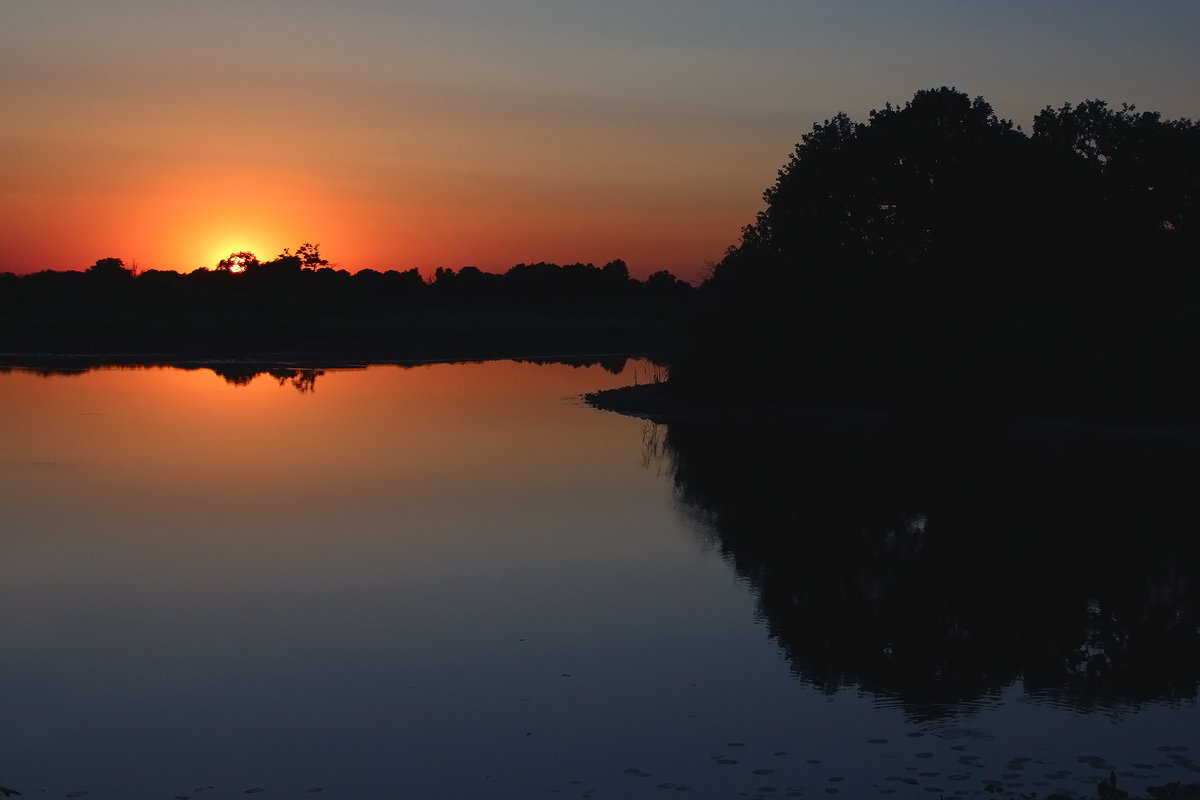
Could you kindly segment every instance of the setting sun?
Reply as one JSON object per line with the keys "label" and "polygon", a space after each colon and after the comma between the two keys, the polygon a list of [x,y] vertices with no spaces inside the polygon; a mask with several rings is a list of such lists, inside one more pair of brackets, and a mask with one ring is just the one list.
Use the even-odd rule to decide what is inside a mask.
{"label": "setting sun", "polygon": [[[208,174],[186,169],[169,176],[160,176],[154,184],[156,202],[142,205],[133,212],[131,224],[144,247],[174,254],[166,257],[139,256],[140,261],[152,261],[187,272],[198,267],[212,268],[232,254],[252,253],[264,261],[275,257],[286,246],[319,235],[322,241],[344,242],[343,227],[330,215],[324,194],[306,191],[299,183],[270,169],[226,169],[209,170]],[[238,192],[230,194],[230,185],[237,185]]]}
{"label": "setting sun", "polygon": [[224,259],[229,259],[244,267],[244,258],[233,259],[237,254],[251,253],[261,259],[269,259],[277,255],[290,240],[283,238],[277,240],[273,237],[261,237],[247,234],[243,235],[233,232],[232,234],[209,238],[205,243],[198,243],[193,252],[197,253],[202,260],[194,266],[212,268]]}

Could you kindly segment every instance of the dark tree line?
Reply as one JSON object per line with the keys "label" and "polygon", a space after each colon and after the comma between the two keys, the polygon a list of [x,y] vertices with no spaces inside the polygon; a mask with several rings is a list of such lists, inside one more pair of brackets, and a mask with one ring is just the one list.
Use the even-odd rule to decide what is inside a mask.
{"label": "dark tree line", "polygon": [[212,268],[185,273],[157,270],[134,271],[117,258],[102,258],[85,271],[47,271],[26,275],[0,274],[0,349],[9,352],[203,352],[208,355],[278,352],[427,358],[442,355],[481,355],[660,350],[671,326],[693,296],[693,287],[663,270],[642,281],[631,277],[624,262],[617,260],[600,267],[589,265],[519,264],[498,275],[470,267],[438,270],[427,282],[415,268],[406,271],[366,269],[353,273],[330,266],[316,245],[307,244],[263,262],[250,252],[233,253]]}
{"label": "dark tree line", "polygon": [[624,261],[617,259],[598,267],[588,262],[563,265],[550,263],[518,264],[501,273],[489,273],[469,265],[457,270],[439,267],[427,282],[415,267],[404,271],[365,269],[353,273],[329,266],[316,245],[305,243],[294,254],[287,248],[274,259],[261,262],[253,252],[239,251],[219,261],[213,269],[201,268],[189,273],[159,270],[136,271],[118,257],[101,258],[84,271],[43,271],[27,275],[0,273],[0,283],[8,299],[19,296],[51,303],[89,296],[108,299],[137,292],[180,295],[194,289],[200,300],[216,302],[239,295],[258,295],[263,289],[281,301],[310,291],[335,302],[338,295],[440,302],[470,301],[597,308],[616,312],[673,308],[687,302],[693,287],[666,270],[659,270],[643,281],[632,278]]}
{"label": "dark tree line", "polygon": [[1029,135],[997,116],[987,101],[946,88],[918,92],[904,107],[885,106],[862,124],[841,113],[806,133],[764,197],[766,205],[701,287],[702,304],[672,363],[672,385],[685,395],[711,397],[771,397],[826,407],[876,407],[973,416],[1052,414],[1098,419],[1196,420],[1200,385],[1194,365],[1200,342],[1200,125],[1095,100],[1041,111]]}

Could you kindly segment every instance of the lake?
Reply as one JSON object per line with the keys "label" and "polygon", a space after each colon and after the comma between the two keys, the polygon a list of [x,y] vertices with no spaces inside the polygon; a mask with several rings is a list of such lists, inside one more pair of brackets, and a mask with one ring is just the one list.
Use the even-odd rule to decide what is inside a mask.
{"label": "lake", "polygon": [[497,362],[311,370],[100,368],[73,374],[13,369],[0,374],[0,785],[49,797],[269,797],[390,798],[944,796],[1096,795],[1096,783],[1116,771],[1119,786],[1142,794],[1149,785],[1200,781],[1200,617],[1195,476],[1162,459],[1095,470],[1094,453],[1065,461],[1043,448],[1000,453],[899,441],[844,442],[747,419],[726,428],[660,426],[586,407],[580,394],[653,378],[652,364],[621,360],[589,365]]}

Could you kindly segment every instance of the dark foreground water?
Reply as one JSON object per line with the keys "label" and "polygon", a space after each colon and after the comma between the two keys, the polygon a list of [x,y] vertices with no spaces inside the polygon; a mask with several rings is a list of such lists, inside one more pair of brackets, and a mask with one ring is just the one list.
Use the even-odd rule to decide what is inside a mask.
{"label": "dark foreground water", "polygon": [[659,427],[583,406],[579,394],[651,376],[647,364],[580,367],[496,362],[261,374],[245,369],[107,369],[66,376],[11,370],[0,377],[0,781],[28,796],[110,798],[330,797],[362,798],[1030,796],[1058,791],[1091,798],[1112,769],[1127,789],[1200,780],[1197,511],[1186,462],[1033,450],[1021,454],[907,442],[836,442],[752,420],[726,426]]}

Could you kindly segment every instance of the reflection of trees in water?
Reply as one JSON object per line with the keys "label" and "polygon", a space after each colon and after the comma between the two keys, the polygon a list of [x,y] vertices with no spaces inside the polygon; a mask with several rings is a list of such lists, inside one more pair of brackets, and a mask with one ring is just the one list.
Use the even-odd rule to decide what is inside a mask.
{"label": "reflection of trees in water", "polygon": [[673,423],[645,437],[648,460],[666,455],[683,502],[708,512],[727,560],[755,587],[761,611],[799,676],[827,692],[848,685],[898,697],[913,714],[930,717],[985,697],[1022,678],[1026,690],[1078,708],[1122,708],[1148,701],[1195,697],[1200,676],[1200,512],[1193,499],[1197,457],[1181,453],[1150,458],[1097,446],[1022,448],[887,434],[831,437],[760,424],[705,425]]}
{"label": "reflection of trees in water", "polygon": [[246,386],[257,377],[265,374],[276,379],[280,386],[289,383],[301,393],[315,392],[316,378],[324,374],[324,370],[277,367],[268,368],[249,366],[241,366],[231,367],[223,366],[221,367],[212,367],[213,371],[227,382],[236,386]]}
{"label": "reflection of trees in water", "polygon": [[[33,374],[43,377],[66,376],[80,376],[97,369],[119,369],[134,370],[167,367],[191,370],[203,368],[209,369],[228,383],[235,386],[246,386],[262,374],[274,378],[281,386],[289,383],[301,393],[315,392],[316,378],[325,374],[324,369],[254,363],[213,363],[200,361],[177,363],[112,363],[84,358],[76,361],[61,359],[56,363],[21,366],[0,366],[0,374],[11,372]],[[562,356],[539,358],[516,359],[516,363],[547,364],[561,364],[580,368],[597,366],[616,376],[625,370],[630,360],[629,356],[617,353],[586,356]],[[650,358],[645,375],[661,375],[664,369],[659,362]],[[428,362],[389,362],[406,369],[427,363]],[[341,365],[336,368],[343,370],[362,367]],[[638,374],[635,367],[635,379]]]}
{"label": "reflection of trees in water", "polygon": [[41,367],[0,367],[0,374],[17,373],[33,374],[42,377],[67,377],[83,375],[91,369],[91,367],[47,366]]}
{"label": "reflection of trees in water", "polygon": [[[314,392],[317,378],[326,372],[321,369],[237,364],[207,365],[217,375],[233,386],[247,386],[260,375],[267,375],[276,379],[281,386],[288,383],[302,393]],[[70,364],[8,367],[0,367],[0,374],[14,372],[38,375],[42,377],[71,376],[81,376],[98,369],[144,370],[159,367],[155,364],[123,364],[86,363],[81,365]],[[201,367],[192,364],[184,365],[171,364],[174,368],[194,370]]]}
{"label": "reflection of trees in water", "polygon": [[560,364],[580,368],[598,366],[611,374],[618,375],[623,372],[629,359],[627,355],[617,354],[610,355],[586,356],[563,356],[551,358],[528,358],[514,359],[518,363],[525,363],[541,365],[553,365]]}

